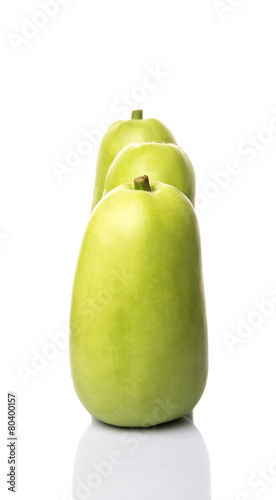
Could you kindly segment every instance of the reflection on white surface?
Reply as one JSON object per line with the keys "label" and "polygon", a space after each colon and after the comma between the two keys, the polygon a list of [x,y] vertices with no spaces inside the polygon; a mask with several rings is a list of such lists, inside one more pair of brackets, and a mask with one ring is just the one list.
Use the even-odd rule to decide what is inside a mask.
{"label": "reflection on white surface", "polygon": [[73,498],[77,500],[103,499],[114,500],[154,500],[211,500],[209,455],[204,441],[194,423],[185,417],[176,421],[147,429],[134,429],[113,427],[102,423],[94,419],[81,438],[76,455],[73,479]]}

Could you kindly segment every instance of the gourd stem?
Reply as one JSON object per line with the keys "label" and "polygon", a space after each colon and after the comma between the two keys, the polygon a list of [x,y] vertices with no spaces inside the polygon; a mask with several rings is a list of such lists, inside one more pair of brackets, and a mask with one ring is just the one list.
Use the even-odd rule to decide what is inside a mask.
{"label": "gourd stem", "polygon": [[132,111],[131,119],[134,120],[134,119],[141,120],[143,119],[143,110],[136,110]]}
{"label": "gourd stem", "polygon": [[150,185],[149,179],[147,175],[143,175],[145,176],[141,176],[134,179],[133,184],[134,190],[141,190],[149,192],[153,191]]}

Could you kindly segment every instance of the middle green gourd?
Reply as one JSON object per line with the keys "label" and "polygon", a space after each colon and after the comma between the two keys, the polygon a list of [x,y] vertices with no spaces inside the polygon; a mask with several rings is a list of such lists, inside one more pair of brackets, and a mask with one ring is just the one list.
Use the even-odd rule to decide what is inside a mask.
{"label": "middle green gourd", "polygon": [[159,181],[176,187],[186,195],[194,205],[195,201],[195,175],[193,166],[189,158],[182,148],[174,144],[169,144],[161,142],[146,142],[142,143],[134,143],[123,148],[113,161],[108,171],[105,182],[103,196],[113,189],[123,184],[132,182],[133,178],[147,174],[152,181]]}

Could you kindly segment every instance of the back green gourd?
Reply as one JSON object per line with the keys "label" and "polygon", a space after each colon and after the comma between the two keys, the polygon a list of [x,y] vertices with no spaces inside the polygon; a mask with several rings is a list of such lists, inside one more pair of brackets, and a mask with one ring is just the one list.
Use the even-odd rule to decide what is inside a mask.
{"label": "back green gourd", "polygon": [[126,146],[135,142],[161,141],[161,142],[177,144],[173,135],[169,129],[162,123],[158,120],[153,118],[143,119],[143,110],[137,110],[132,112],[132,116],[130,120],[120,120],[111,125],[103,137],[100,147],[97,161],[96,174],[92,206],[92,211],[103,195],[104,186],[107,173],[112,162],[119,152]]}

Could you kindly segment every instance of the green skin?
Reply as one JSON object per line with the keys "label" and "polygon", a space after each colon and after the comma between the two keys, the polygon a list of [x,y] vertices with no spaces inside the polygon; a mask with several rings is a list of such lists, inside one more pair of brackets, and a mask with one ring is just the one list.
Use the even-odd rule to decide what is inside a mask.
{"label": "green skin", "polygon": [[91,214],[82,244],[76,270],[72,298],[70,328],[70,352],[72,376],[78,397],[89,412],[101,421],[118,426],[135,427],[148,427],[179,418],[189,413],[196,405],[204,391],[208,369],[207,346],[207,328],[201,264],[200,236],[194,208],[186,196],[175,187],[158,182],[153,182],[150,189],[147,176],[113,190],[104,197]]}
{"label": "green skin", "polygon": [[[137,143],[126,146],[114,159],[109,169],[106,177],[103,195],[122,184],[129,183],[135,178],[142,175],[147,174],[151,181],[160,181],[176,187],[185,194],[194,205],[195,201],[195,175],[193,166],[190,160],[182,148],[174,144],[170,144],[155,142],[149,142],[147,143]],[[147,166],[145,173],[145,165]]]}
{"label": "green skin", "polygon": [[95,185],[92,206],[92,211],[103,195],[104,186],[106,175],[112,162],[119,152],[126,146],[135,142],[160,141],[167,143],[172,143],[176,144],[176,140],[168,128],[162,123],[156,119],[152,118],[143,120],[143,114],[142,110],[137,110],[132,112],[132,116],[131,120],[120,120],[111,125],[103,137],[100,147],[97,161]]}

